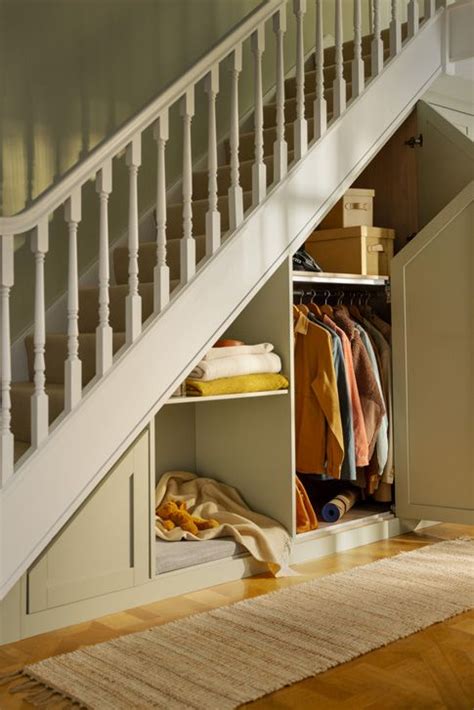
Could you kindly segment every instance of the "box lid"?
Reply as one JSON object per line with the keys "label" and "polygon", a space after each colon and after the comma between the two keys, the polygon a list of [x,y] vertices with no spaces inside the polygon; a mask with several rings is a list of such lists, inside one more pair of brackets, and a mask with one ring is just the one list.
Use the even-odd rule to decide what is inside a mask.
{"label": "box lid", "polygon": [[344,193],[343,198],[359,195],[374,197],[375,195],[375,189],[362,188],[354,187],[355,188],[350,188]]}
{"label": "box lid", "polygon": [[331,241],[338,239],[359,238],[395,239],[395,230],[388,228],[372,227],[361,225],[359,226],[343,227],[330,229],[316,230],[310,235],[306,241],[310,243],[314,242]]}

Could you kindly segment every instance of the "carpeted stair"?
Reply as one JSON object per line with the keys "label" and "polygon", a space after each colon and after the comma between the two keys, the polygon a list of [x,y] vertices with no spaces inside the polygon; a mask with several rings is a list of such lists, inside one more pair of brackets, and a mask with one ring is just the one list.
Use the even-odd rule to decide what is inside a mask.
{"label": "carpeted stair", "polygon": [[[15,439],[15,461],[29,449],[31,428],[30,399],[34,391],[33,379],[34,350],[33,339],[30,335],[25,340],[28,359],[29,382],[15,382],[11,387],[12,410],[12,429]],[[96,330],[98,323],[98,287],[83,287],[79,294],[79,356],[82,362],[83,387],[95,377]],[[46,390],[49,396],[49,415],[50,423],[56,419],[64,408],[64,362],[67,356],[67,334],[56,333],[46,336]],[[115,354],[125,342],[125,301],[128,290],[128,246],[117,246],[112,254],[115,285],[110,286],[110,323],[114,332],[113,346]],[[205,217],[208,207],[208,170],[193,172],[193,233],[195,237],[198,263],[205,255]],[[153,272],[156,261],[156,241],[141,241],[139,255],[139,291],[142,297],[142,315],[144,321],[153,313]],[[179,259],[182,230],[182,204],[173,204],[167,206],[167,258],[170,269],[171,291],[178,285],[180,276]],[[241,132],[239,149],[240,165],[240,182],[244,192],[244,209],[251,207],[252,179],[252,167],[254,159],[254,132]],[[273,101],[264,106],[264,149],[268,186],[273,182],[273,146],[276,136],[276,105]],[[229,229],[227,192],[230,185],[230,148],[227,140],[224,151],[226,164],[220,166],[218,172],[219,207],[223,235]],[[290,164],[293,159],[293,122],[296,117],[296,79],[291,77],[285,81],[285,135],[288,145]],[[313,104],[315,97],[315,76],[314,57],[306,62],[305,89],[306,95],[305,108],[308,121],[308,139],[313,139]],[[328,121],[332,113],[332,83],[335,77],[334,46],[325,50],[325,79]],[[344,72],[347,82],[347,98],[351,98],[351,62],[353,54],[353,43],[344,44]],[[366,76],[370,75],[370,36],[362,39]],[[149,224],[146,232],[151,235],[154,231],[153,225]],[[389,42],[386,30],[382,35],[386,46]]]}

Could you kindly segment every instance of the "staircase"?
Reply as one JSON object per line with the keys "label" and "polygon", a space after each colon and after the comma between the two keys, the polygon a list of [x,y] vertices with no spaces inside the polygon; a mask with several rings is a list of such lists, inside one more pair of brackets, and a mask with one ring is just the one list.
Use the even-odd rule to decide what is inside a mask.
{"label": "staircase", "polygon": [[[342,5],[335,1],[335,46],[323,50],[322,1],[316,1],[316,45],[310,52],[302,45],[306,1],[273,0],[257,11],[183,77],[27,211],[15,217],[0,219],[1,251],[1,315],[2,389],[0,525],[0,596],[4,596],[135,437],[152,418],[187,373],[289,253],[295,250],[398,126],[442,67],[444,9],[434,12],[434,3],[425,3],[427,17],[420,24],[414,1],[407,2],[408,21],[402,25],[395,2],[390,27],[382,31],[376,0],[372,36],[361,37],[360,0],[355,2],[354,41],[342,44]],[[34,334],[25,338],[29,380],[11,382],[9,296],[13,283],[13,236],[29,232],[36,265]],[[69,233],[68,324],[67,333],[45,333],[44,262],[48,248],[48,217],[63,204]],[[98,286],[79,287],[77,245],[82,185],[95,175],[100,209]],[[112,159],[123,150],[129,171],[129,244],[109,250],[108,201],[112,188]],[[158,164],[156,218],[139,221],[137,173],[141,163],[141,134],[153,124]],[[182,203],[167,204],[165,169],[169,108],[179,99],[183,124]],[[205,75],[209,106],[209,170],[193,170],[191,159],[191,123],[194,113],[195,84]],[[238,88],[243,42],[250,39],[254,65],[255,107],[251,132],[239,125]],[[224,146],[218,150],[214,108],[219,89],[219,65],[230,60],[233,80],[230,132]],[[276,41],[276,88],[270,100],[264,104],[261,73],[265,23],[272,22]],[[296,65],[285,79],[283,49],[286,13],[294,10],[296,18]],[[115,283],[109,285],[110,260]]]}

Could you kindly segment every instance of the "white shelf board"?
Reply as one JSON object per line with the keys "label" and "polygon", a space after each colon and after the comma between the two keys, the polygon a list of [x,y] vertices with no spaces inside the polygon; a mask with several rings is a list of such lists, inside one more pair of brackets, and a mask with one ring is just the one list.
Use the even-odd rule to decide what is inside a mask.
{"label": "white shelf board", "polygon": [[166,405],[173,404],[198,403],[213,401],[233,400],[237,399],[261,397],[284,395],[288,394],[288,389],[282,389],[280,390],[264,391],[243,393],[239,393],[223,395],[205,396],[190,396],[172,397],[165,403]]}
{"label": "white shelf board", "polygon": [[369,286],[385,286],[389,281],[389,276],[366,276],[354,274],[340,274],[325,272],[315,272],[295,271],[293,274],[293,283],[313,283],[350,285]]}

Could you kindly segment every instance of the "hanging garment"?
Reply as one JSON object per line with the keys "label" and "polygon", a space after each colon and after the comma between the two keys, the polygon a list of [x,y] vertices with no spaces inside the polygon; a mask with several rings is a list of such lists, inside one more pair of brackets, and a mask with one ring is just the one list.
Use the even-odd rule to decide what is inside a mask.
{"label": "hanging garment", "polygon": [[296,467],[300,473],[325,473],[339,479],[344,456],[343,436],[336,377],[333,360],[331,335],[319,325],[312,322],[294,306],[295,366],[295,413],[296,435]]}
{"label": "hanging garment", "polygon": [[[384,410],[377,436],[375,449],[377,458],[378,474],[381,475],[387,462],[388,454],[388,419],[386,407],[384,402]],[[379,365],[375,351],[371,341],[367,333],[362,326],[356,323],[356,327],[360,334],[363,344],[367,351],[382,401],[384,401],[383,394]]]}
{"label": "hanging garment", "polygon": [[348,314],[347,309],[342,306],[336,306],[334,310],[333,320],[348,335],[351,345],[354,368],[363,414],[368,443],[368,455],[370,460],[375,449],[379,429],[385,412],[385,408],[366,348],[365,348],[355,324]]}
{"label": "hanging garment", "polygon": [[321,320],[321,314],[316,304],[312,303],[307,306],[302,304],[297,308],[304,313],[308,317],[310,321],[325,329],[331,335],[333,357],[339,400],[341,422],[343,434],[344,454],[344,458],[341,469],[341,479],[353,481],[356,480],[356,461],[355,452],[354,431],[351,400],[343,350],[341,342],[335,330]]}
{"label": "hanging garment", "polygon": [[388,343],[391,344],[391,326],[383,320],[369,308],[364,309],[364,314],[367,313],[367,318],[377,329],[383,336]]}
{"label": "hanging garment", "polygon": [[296,497],[296,527],[297,533],[307,532],[318,528],[318,521],[309,497],[301,481],[296,477],[295,481],[296,485],[295,495]]}
{"label": "hanging garment", "polygon": [[334,329],[341,341],[346,369],[346,374],[348,378],[352,411],[353,426],[355,449],[356,466],[363,466],[368,465],[369,461],[368,456],[368,443],[361,403],[355,375],[351,348],[349,339],[346,334],[328,315],[323,314],[323,322]]}
{"label": "hanging garment", "polygon": [[342,344],[335,330],[325,323],[319,320],[310,312],[309,316],[310,321],[326,329],[331,336],[332,341],[333,357],[339,400],[341,423],[343,435],[344,453],[344,457],[341,469],[341,479],[354,481],[356,478],[356,461],[355,452],[354,429],[349,384],[346,369]]}
{"label": "hanging garment", "polygon": [[371,322],[362,317],[362,324],[372,338],[375,345],[378,351],[381,367],[381,375],[382,383],[388,416],[388,451],[386,464],[382,473],[382,481],[389,484],[393,483],[394,478],[393,437],[393,413],[392,390],[392,359],[391,348],[383,335]]}

